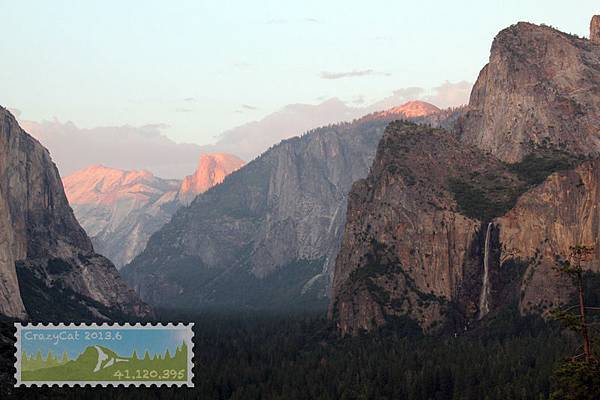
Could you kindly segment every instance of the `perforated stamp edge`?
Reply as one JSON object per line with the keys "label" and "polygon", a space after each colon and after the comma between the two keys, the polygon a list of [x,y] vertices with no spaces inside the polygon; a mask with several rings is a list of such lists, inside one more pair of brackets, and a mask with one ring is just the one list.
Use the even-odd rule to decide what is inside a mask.
{"label": "perforated stamp edge", "polygon": [[[53,323],[27,323],[23,324],[18,322],[13,324],[16,329],[15,335],[16,339],[14,346],[16,361],[14,365],[15,369],[14,380],[15,378],[15,387],[133,387],[159,387],[163,386],[172,387],[194,387],[193,381],[194,377],[193,369],[194,347],[194,333],[193,329],[194,323],[179,323],[175,324],[171,323],[137,323],[133,324],[127,323],[70,323],[66,324],[62,323],[57,324]],[[190,346],[188,350],[187,371],[187,381],[20,381],[21,372],[22,354],[21,332],[23,328],[36,329],[63,329],[67,330],[72,329],[94,329],[92,328],[111,329],[175,329],[186,328],[189,332]]]}

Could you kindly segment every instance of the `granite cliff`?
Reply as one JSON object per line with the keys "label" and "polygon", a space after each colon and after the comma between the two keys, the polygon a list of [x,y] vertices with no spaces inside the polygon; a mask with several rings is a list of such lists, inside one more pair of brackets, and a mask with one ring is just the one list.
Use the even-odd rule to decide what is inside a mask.
{"label": "granite cliff", "polygon": [[480,289],[481,233],[483,222],[511,207],[518,193],[525,191],[526,184],[502,162],[472,146],[462,144],[456,136],[445,130],[403,123],[392,123],[387,127],[368,178],[355,182],[349,195],[347,221],[341,247],[336,260],[330,313],[344,334],[374,328],[385,323],[390,317],[409,316],[429,331],[443,321],[454,305],[466,316],[473,317],[477,312]]}
{"label": "granite cliff", "polygon": [[458,127],[463,141],[490,152],[502,160],[513,163],[518,161],[542,148],[560,149],[579,154],[600,154],[600,43],[597,38],[598,15],[591,23],[591,36],[597,39],[589,40],[564,33],[550,27],[521,22],[501,31],[493,41],[489,62],[481,71],[471,93],[468,111],[462,119]]}
{"label": "granite cliff", "polygon": [[5,108],[0,108],[0,275],[0,314],[20,318],[28,317],[35,320],[82,319],[103,319],[127,316],[145,316],[151,311],[120,278],[113,264],[105,258],[95,253],[91,242],[75,218],[64,193],[60,178],[47,150],[20,128],[14,117]]}

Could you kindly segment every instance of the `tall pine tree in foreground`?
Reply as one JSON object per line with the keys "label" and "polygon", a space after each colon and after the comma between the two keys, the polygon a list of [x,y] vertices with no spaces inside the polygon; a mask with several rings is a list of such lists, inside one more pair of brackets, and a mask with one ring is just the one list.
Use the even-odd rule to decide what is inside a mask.
{"label": "tall pine tree in foreground", "polygon": [[580,336],[581,344],[577,349],[577,354],[566,360],[555,372],[555,378],[554,389],[551,396],[551,400],[569,400],[600,399],[600,366],[598,354],[594,350],[594,344],[590,329],[593,325],[589,321],[589,312],[600,310],[600,307],[592,307],[587,304],[585,296],[586,278],[584,267],[592,259],[594,252],[593,246],[579,245],[571,246],[569,260],[559,264],[556,268],[560,273],[571,278],[577,292],[577,299],[576,304],[563,308],[554,311],[554,318],[558,320],[566,327]]}

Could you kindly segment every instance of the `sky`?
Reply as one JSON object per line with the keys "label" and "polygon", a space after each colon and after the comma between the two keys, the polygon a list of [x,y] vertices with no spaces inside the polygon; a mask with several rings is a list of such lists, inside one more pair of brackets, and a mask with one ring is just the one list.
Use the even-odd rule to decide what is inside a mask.
{"label": "sky", "polygon": [[72,121],[80,127],[162,124],[165,135],[177,142],[209,144],[223,131],[250,121],[257,120],[289,104],[301,103],[315,104],[333,96],[355,106],[372,103],[407,87],[435,88],[445,83],[474,82],[480,69],[487,61],[492,40],[499,30],[521,20],[551,25],[561,30],[587,37],[591,15],[600,13],[598,0],[567,2],[563,0],[451,1],[338,1],[224,1],[60,1],[0,0],[0,52],[4,61],[0,72],[0,104],[21,113],[20,119]]}

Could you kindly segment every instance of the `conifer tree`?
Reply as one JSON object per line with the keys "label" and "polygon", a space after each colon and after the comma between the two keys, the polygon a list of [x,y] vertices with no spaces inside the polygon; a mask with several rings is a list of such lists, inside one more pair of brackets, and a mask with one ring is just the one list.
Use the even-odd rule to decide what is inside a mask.
{"label": "conifer tree", "polygon": [[66,364],[69,360],[68,352],[66,351],[64,351],[62,356],[61,363],[62,364]]}
{"label": "conifer tree", "polygon": [[[560,321],[564,326],[578,334],[581,338],[581,344],[578,349],[582,349],[580,353],[575,355],[563,363],[555,373],[555,389],[551,396],[551,400],[600,399],[600,365],[599,361],[592,351],[592,340],[590,336],[588,318],[588,311],[598,310],[598,307],[591,307],[586,303],[585,294],[584,264],[592,259],[594,252],[594,247],[579,244],[570,248],[570,255],[567,261],[558,265],[557,270],[562,274],[569,276],[572,280],[577,293],[577,300],[576,304],[563,309],[558,309],[553,312],[554,318]],[[577,309],[577,313],[572,312]]]}

